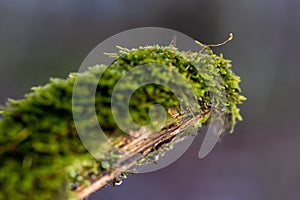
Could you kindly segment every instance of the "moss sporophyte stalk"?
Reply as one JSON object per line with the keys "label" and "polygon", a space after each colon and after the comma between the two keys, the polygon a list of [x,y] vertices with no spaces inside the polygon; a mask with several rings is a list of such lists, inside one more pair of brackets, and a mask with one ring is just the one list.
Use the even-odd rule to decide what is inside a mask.
{"label": "moss sporophyte stalk", "polygon": [[[203,45],[207,53],[180,51],[172,45],[163,47],[156,45],[142,47],[135,49],[128,49],[120,47],[118,53],[107,54],[116,60],[107,67],[100,64],[89,68],[85,73],[71,73],[67,79],[52,78],[47,85],[33,88],[31,93],[25,95],[24,99],[18,100],[9,100],[6,105],[1,108],[0,133],[0,199],[75,199],[81,198],[85,195],[79,193],[90,186],[101,178],[108,177],[107,184],[118,185],[127,174],[113,170],[108,162],[101,162],[96,159],[87,151],[77,134],[72,113],[73,108],[88,115],[92,112],[89,108],[72,106],[72,93],[75,80],[80,80],[80,101],[88,105],[91,101],[88,88],[90,84],[97,84],[94,102],[97,115],[97,119],[103,130],[117,148],[125,148],[130,149],[133,138],[119,128],[114,120],[110,104],[114,87],[121,77],[138,66],[156,64],[169,67],[167,71],[162,71],[158,68],[148,72],[165,81],[169,73],[176,72],[180,73],[191,86],[200,107],[196,114],[200,116],[192,125],[200,126],[209,122],[211,106],[225,108],[227,125],[232,133],[236,121],[243,120],[236,106],[246,99],[240,93],[241,91],[239,87],[240,78],[232,72],[231,61],[213,53],[208,45]],[[155,104],[160,104],[168,111],[166,124],[161,131],[175,130],[182,126],[188,127],[180,137],[189,136],[188,121],[192,118],[179,109],[180,103],[173,91],[164,86],[156,84],[148,84],[140,87],[134,92],[129,102],[130,114],[134,122],[142,126],[148,124],[151,120],[148,113],[150,108]],[[146,143],[139,143],[145,157],[127,167],[134,167],[148,161],[154,161],[167,149],[172,149],[172,142],[175,136],[169,133],[168,137],[162,137],[154,142],[149,140],[145,148]],[[226,98],[225,103],[211,96],[211,92],[217,96],[222,90]],[[121,155],[117,155],[112,152],[102,152],[109,159],[120,159]],[[90,120],[86,119],[79,125],[89,130]],[[130,90],[133,86],[129,84],[124,84],[121,90]],[[223,80],[219,83],[214,81],[217,76]],[[101,81],[96,78],[98,73],[102,73]],[[196,69],[195,65],[202,67],[201,73]],[[176,87],[181,88],[180,81]],[[108,68],[103,73],[104,66]],[[123,97],[119,96],[121,102]]]}

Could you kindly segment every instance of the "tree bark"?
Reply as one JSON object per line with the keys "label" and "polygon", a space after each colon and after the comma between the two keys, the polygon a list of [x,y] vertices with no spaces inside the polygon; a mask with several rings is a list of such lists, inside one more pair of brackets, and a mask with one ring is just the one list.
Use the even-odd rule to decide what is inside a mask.
{"label": "tree bark", "polygon": [[[161,145],[171,143],[174,141],[174,138],[182,133],[188,128],[194,126],[199,120],[202,117],[209,114],[209,110],[208,112],[203,113],[193,117],[185,117],[183,116],[180,118],[178,123],[169,125],[170,126],[164,127],[159,133],[155,134],[148,138],[136,138],[132,140],[122,147],[121,149],[125,150],[130,153],[126,155],[119,160],[119,164],[122,168],[123,171],[115,170],[110,169],[103,172],[101,176],[94,182],[90,186],[77,188],[75,192],[78,199],[83,199],[91,194],[96,191],[102,188],[111,182],[118,177],[125,171],[136,165],[139,160],[149,154],[149,152],[157,150]],[[139,154],[141,156],[135,156]]]}

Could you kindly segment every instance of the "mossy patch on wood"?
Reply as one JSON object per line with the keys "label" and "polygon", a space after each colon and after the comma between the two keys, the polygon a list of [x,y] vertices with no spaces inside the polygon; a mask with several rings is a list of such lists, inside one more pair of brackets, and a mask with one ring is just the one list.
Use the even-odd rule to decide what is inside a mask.
{"label": "mossy patch on wood", "polygon": [[[246,98],[241,95],[239,86],[240,78],[232,72],[230,60],[224,59],[222,55],[215,55],[209,49],[207,54],[195,52],[182,52],[172,46],[163,47],[157,45],[132,49],[120,48],[118,53],[108,55],[115,58],[115,62],[110,65],[103,74],[100,81],[95,78],[98,74],[103,72],[104,64],[91,67],[84,73],[71,73],[67,79],[51,79],[47,85],[32,88],[32,92],[28,94],[21,100],[9,100],[6,105],[1,108],[0,133],[0,199],[44,199],[63,199],[72,198],[75,189],[83,185],[88,185],[95,181],[108,166],[92,157],[82,143],[77,135],[72,113],[72,109],[84,109],[79,107],[72,107],[72,93],[75,80],[80,80],[82,85],[80,89],[81,101],[89,104],[90,98],[88,91],[89,84],[98,84],[95,96],[95,106],[98,120],[103,130],[112,140],[117,145],[121,145],[129,136],[119,129],[113,118],[110,103],[113,90],[116,83],[124,74],[137,66],[154,63],[169,67],[171,71],[173,70],[182,74],[191,86],[199,104],[199,113],[209,110],[212,104],[226,108],[228,126],[232,131],[237,120],[243,120],[236,105],[241,103]],[[155,84],[149,84],[140,88],[135,92],[130,100],[130,114],[134,121],[142,126],[149,123],[149,117],[148,112],[152,105],[159,103],[167,109],[180,111],[178,100],[171,90],[163,86]],[[214,102],[218,99],[213,100],[210,93],[217,93],[221,91],[225,91],[226,102]],[[161,73],[159,69],[148,72],[155,74],[161,79],[167,79],[168,74]],[[178,120],[169,113],[167,122],[172,123]],[[215,76],[221,76],[223,82],[217,85],[214,80]],[[206,117],[199,120],[200,125],[206,123],[210,117]],[[194,67],[195,63],[205,69],[200,72]],[[80,125],[89,127],[89,121],[87,120]],[[130,89],[131,85],[124,85],[124,90]],[[85,113],[93,112],[87,109]],[[179,113],[183,115],[188,113]]]}

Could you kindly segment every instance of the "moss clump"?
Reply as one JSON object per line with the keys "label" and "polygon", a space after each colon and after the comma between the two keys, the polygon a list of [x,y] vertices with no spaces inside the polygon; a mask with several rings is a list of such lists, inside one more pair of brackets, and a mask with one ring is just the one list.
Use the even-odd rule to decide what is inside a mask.
{"label": "moss clump", "polygon": [[[91,67],[84,73],[71,73],[67,79],[51,79],[47,85],[33,88],[33,93],[27,94],[23,100],[9,100],[0,113],[4,117],[0,121],[0,199],[62,199],[71,198],[71,189],[84,184],[88,184],[99,175],[106,166],[95,159],[90,155],[82,144],[76,132],[71,109],[85,109],[79,107],[72,108],[72,95],[75,79],[80,80],[81,100],[87,104],[91,103],[88,89],[90,84],[98,84],[95,96],[95,106],[99,123],[106,134],[113,138],[116,143],[123,137],[128,137],[118,128],[113,118],[110,103],[113,89],[118,80],[127,72],[140,65],[154,63],[169,66],[170,72],[175,71],[183,75],[190,84],[199,104],[199,112],[210,108],[212,104],[219,106],[225,106],[228,117],[228,124],[232,130],[237,120],[242,120],[236,105],[241,103],[245,98],[240,95],[240,89],[238,85],[240,81],[239,77],[233,74],[229,60],[224,59],[222,55],[218,56],[209,51],[207,55],[194,52],[181,52],[174,47],[147,46],[129,50],[124,48],[120,48],[119,54],[110,54],[116,59],[103,74],[100,81],[96,78],[99,73],[103,72],[104,65]],[[167,108],[178,108],[179,104],[176,97],[172,91],[166,87],[154,84],[150,84],[140,88],[135,92],[130,100],[130,113],[134,121],[141,125],[149,123],[148,111],[154,103],[158,103]],[[156,75],[159,79],[168,81],[168,74],[158,68],[148,73]],[[225,90],[226,102],[218,102],[218,98],[213,99],[209,93],[219,94],[221,90]],[[214,79],[220,75],[224,83],[216,84]],[[195,63],[203,69],[200,74],[195,67]],[[122,86],[124,90],[132,88],[131,84]],[[88,114],[92,112],[87,109],[80,111]],[[87,120],[81,124],[88,127],[89,121]],[[179,84],[175,87],[186,87]],[[199,123],[205,123],[206,119]]]}

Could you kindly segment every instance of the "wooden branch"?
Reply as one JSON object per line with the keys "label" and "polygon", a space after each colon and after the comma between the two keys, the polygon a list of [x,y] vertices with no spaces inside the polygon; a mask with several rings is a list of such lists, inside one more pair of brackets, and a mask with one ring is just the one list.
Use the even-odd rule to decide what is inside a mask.
{"label": "wooden branch", "polygon": [[171,143],[174,138],[184,132],[188,128],[193,126],[197,123],[200,118],[210,113],[208,112],[197,115],[197,116],[193,117],[182,117],[177,124],[172,124],[169,126],[162,129],[159,133],[155,134],[148,138],[137,138],[124,145],[121,149],[125,150],[130,153],[126,155],[119,160],[118,165],[122,167],[122,171],[116,170],[112,170],[104,172],[102,176],[88,187],[80,187],[76,189],[76,195],[78,199],[83,199],[91,194],[96,191],[102,188],[115,179],[121,175],[124,171],[128,170],[137,164],[140,159],[146,156],[152,151],[156,149],[159,145]]}

